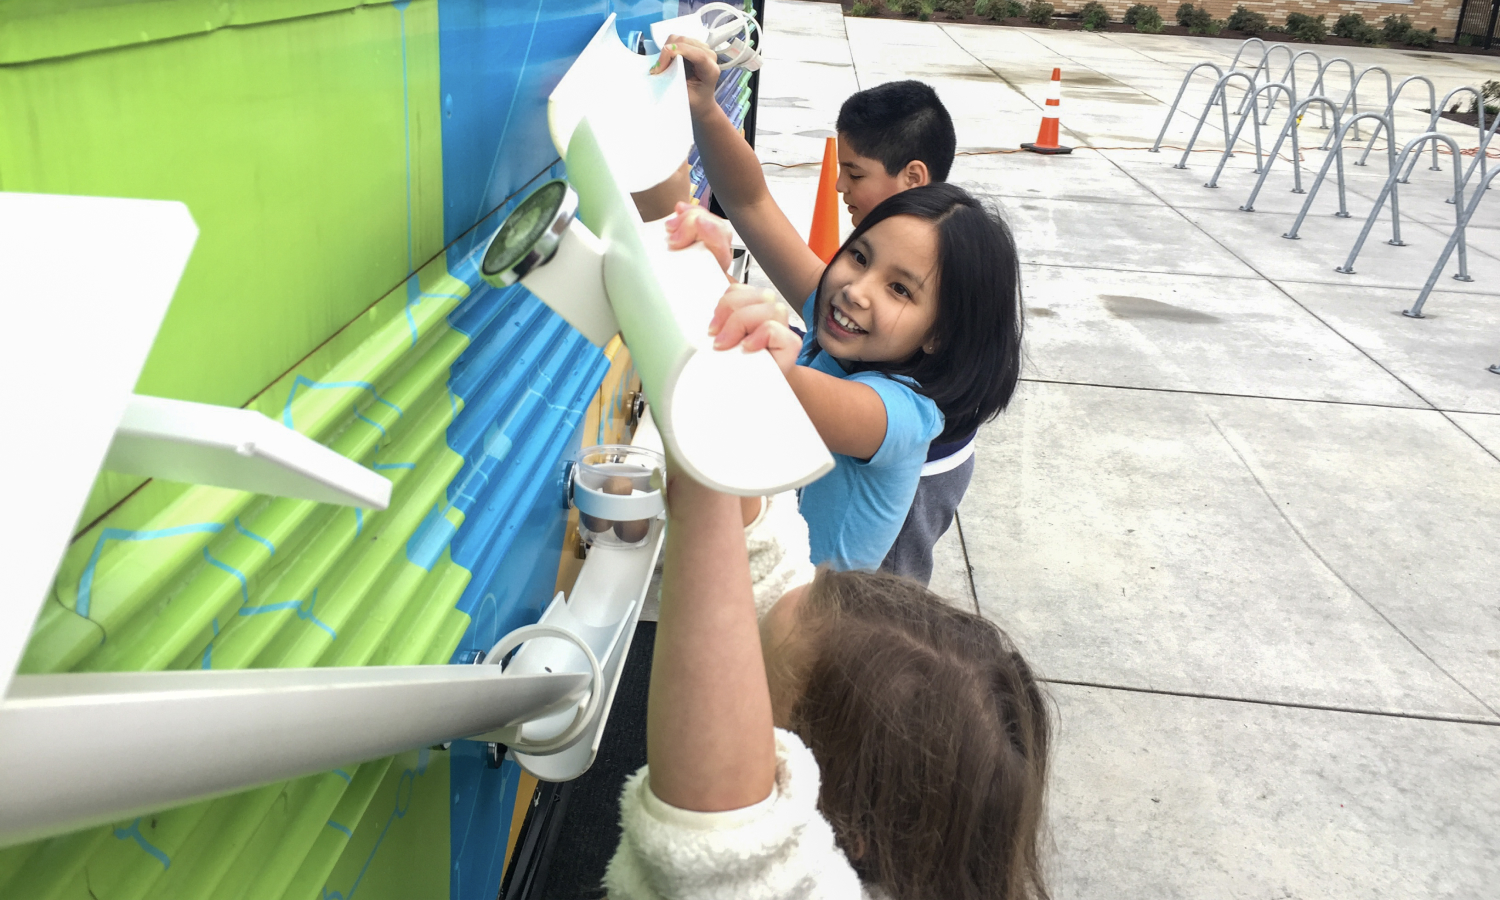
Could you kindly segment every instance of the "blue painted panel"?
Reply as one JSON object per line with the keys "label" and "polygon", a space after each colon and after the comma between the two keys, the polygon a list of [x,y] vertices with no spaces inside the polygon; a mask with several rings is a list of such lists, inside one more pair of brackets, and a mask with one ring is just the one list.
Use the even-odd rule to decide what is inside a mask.
{"label": "blue painted panel", "polygon": [[491,233],[486,227],[464,234],[558,158],[547,128],[546,97],[611,11],[617,13],[620,33],[643,29],[662,17],[663,0],[509,0],[499,3],[476,0],[439,0],[445,217],[445,244],[450,246],[448,259],[452,266]]}

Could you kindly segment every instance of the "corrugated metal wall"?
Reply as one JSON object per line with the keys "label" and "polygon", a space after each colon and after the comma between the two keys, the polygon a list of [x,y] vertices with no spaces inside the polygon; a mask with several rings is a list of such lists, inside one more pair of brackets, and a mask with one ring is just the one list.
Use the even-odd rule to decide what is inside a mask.
{"label": "corrugated metal wall", "polygon": [[[585,413],[596,403],[588,441],[619,425],[595,395],[612,362],[523,290],[495,291],[478,280],[469,255],[531,182],[562,173],[545,128],[545,94],[611,9],[635,29],[660,16],[662,3],[435,1],[363,4],[347,0],[75,2],[0,5],[0,189],[184,200],[202,234],[137,391],[257,409],[386,474],[395,484],[390,509],[377,513],[108,475],[101,476],[28,647],[22,672],[450,663],[536,617],[554,590],[566,518],[560,482],[562,460],[584,439]],[[477,745],[458,744],[449,752],[424,750],[0,852],[0,897],[112,900],[131,898],[494,898],[517,788],[515,767],[486,768]],[[66,364],[66,323],[59,323],[59,364]],[[619,394],[619,359],[607,394]]]}

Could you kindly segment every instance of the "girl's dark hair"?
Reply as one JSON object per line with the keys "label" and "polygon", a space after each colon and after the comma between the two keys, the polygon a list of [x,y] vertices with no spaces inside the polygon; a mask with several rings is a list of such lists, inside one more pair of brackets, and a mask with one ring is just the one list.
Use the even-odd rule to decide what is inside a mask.
{"label": "girl's dark hair", "polygon": [[[1018,252],[1007,224],[963,189],[941,182],[904,191],[887,198],[867,214],[838,252],[847,253],[850,244],[879,223],[894,216],[910,215],[934,223],[938,232],[938,303],[933,335],[936,351],[930,355],[919,349],[905,361],[855,364],[854,370],[906,376],[917,382],[919,392],[934,401],[946,419],[938,443],[964,438],[1005,409],[1018,383],[1023,325]],[[823,313],[825,271],[818,286],[818,315]]]}
{"label": "girl's dark hair", "polygon": [[840,846],[864,882],[882,889],[894,900],[1045,900],[1047,896],[1039,853],[1050,735],[1048,702],[1030,668],[1005,634],[990,621],[952,606],[914,581],[879,572],[836,572],[826,569],[819,571],[797,615],[810,649],[803,671],[794,676],[802,689],[789,723],[814,754],[821,771],[820,810],[833,827]]}

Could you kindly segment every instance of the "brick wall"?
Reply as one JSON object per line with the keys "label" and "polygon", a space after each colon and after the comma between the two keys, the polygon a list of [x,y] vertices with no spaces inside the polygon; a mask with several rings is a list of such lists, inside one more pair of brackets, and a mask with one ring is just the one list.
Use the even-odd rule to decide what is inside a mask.
{"label": "brick wall", "polygon": [[[1361,0],[1236,0],[1193,0],[1196,6],[1206,7],[1215,18],[1225,19],[1241,4],[1264,15],[1272,25],[1283,25],[1289,12],[1300,12],[1312,15],[1326,14],[1329,28],[1342,15],[1348,12],[1358,12],[1368,22],[1378,25],[1388,15],[1407,15],[1420,30],[1436,28],[1439,41],[1453,41],[1463,0],[1414,0],[1410,3],[1368,2]],[[1168,24],[1175,24],[1175,12],[1181,0],[1154,0],[1164,20]],[[1116,21],[1136,0],[1102,0]],[[1060,10],[1070,11],[1083,6],[1082,0],[1053,0]],[[1150,4],[1153,0],[1140,0]]]}

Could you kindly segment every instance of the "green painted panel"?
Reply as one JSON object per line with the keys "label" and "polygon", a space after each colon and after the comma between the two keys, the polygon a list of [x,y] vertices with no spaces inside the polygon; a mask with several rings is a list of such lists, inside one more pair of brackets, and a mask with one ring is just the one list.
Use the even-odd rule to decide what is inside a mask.
{"label": "green painted panel", "polygon": [[[413,263],[425,263],[442,248],[436,3],[428,0],[405,7],[372,6],[255,26],[215,30],[195,37],[0,68],[0,121],[26,125],[0,129],[0,190],[178,199],[188,205],[200,229],[199,240],[137,389],[144,393],[236,406],[244,404],[405,278]],[[204,3],[147,5],[181,11]],[[52,27],[62,29],[67,17],[59,12]],[[116,3],[103,8],[126,15]]]}

